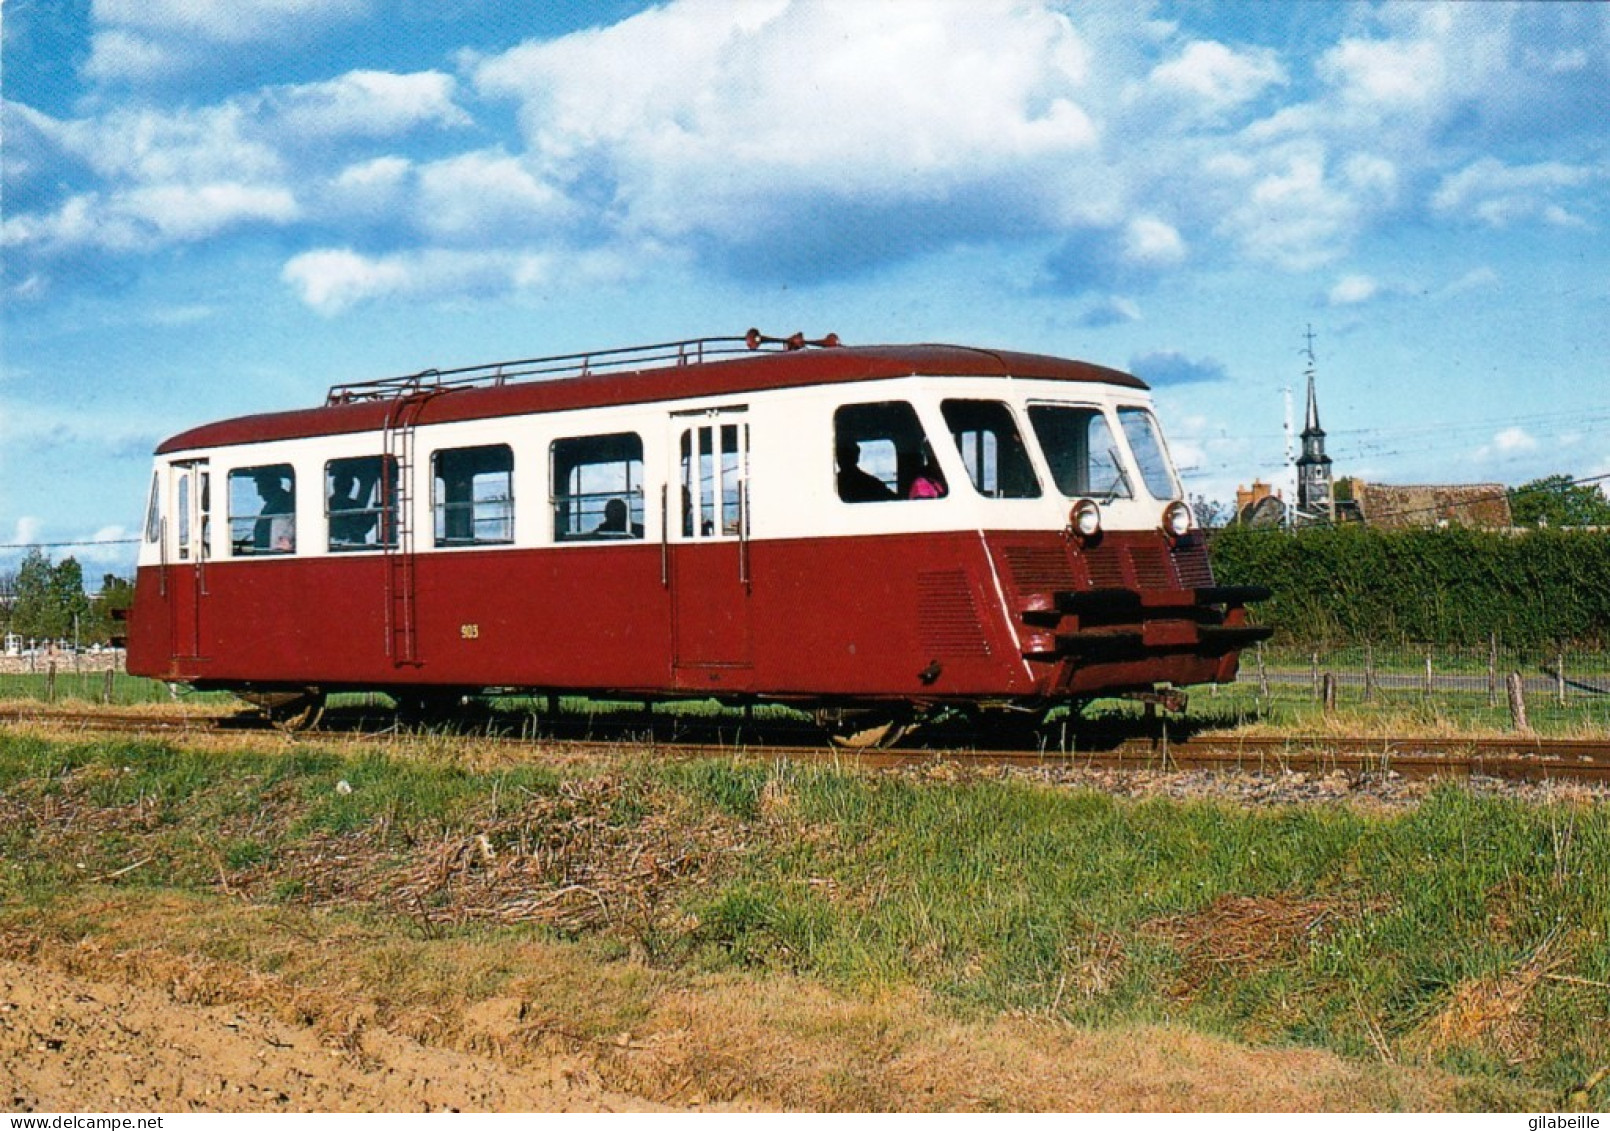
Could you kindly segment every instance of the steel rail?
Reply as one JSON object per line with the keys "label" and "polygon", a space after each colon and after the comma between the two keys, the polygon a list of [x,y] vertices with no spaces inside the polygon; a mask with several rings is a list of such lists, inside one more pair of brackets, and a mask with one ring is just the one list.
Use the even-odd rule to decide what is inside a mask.
{"label": "steel rail", "polygon": [[[920,766],[943,762],[981,768],[1004,766],[1231,772],[1258,775],[1289,773],[1368,775],[1394,774],[1406,778],[1494,778],[1518,781],[1555,780],[1610,784],[1610,741],[1513,736],[1460,738],[1194,735],[1172,739],[1166,730],[1147,736],[1111,736],[1096,745],[1063,749],[1052,746],[1001,748],[967,745],[899,748],[857,751],[832,748],[813,728],[751,727],[755,741],[745,741],[741,728],[717,741],[663,734],[659,726],[635,732],[631,725],[618,725],[610,738],[599,738],[590,723],[585,733],[565,734],[575,726],[515,735],[508,726],[460,732],[462,739],[517,748],[559,747],[568,753],[614,754],[645,751],[681,759],[711,757],[757,760],[833,761],[842,764],[882,768]],[[275,733],[271,725],[252,712],[229,715],[162,715],[112,711],[71,711],[10,705],[0,708],[0,724],[56,727],[82,732],[154,735]],[[441,732],[399,730],[386,714],[373,712],[346,716],[336,728],[307,733],[303,737],[329,742],[440,740]]]}

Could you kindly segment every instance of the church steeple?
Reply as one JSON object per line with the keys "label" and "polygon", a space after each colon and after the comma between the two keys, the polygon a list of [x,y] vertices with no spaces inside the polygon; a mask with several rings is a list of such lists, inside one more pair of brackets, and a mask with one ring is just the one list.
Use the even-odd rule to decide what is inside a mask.
{"label": "church steeple", "polygon": [[1301,435],[1302,453],[1296,462],[1298,476],[1297,493],[1297,509],[1300,516],[1310,521],[1330,521],[1334,519],[1334,504],[1330,458],[1325,452],[1325,433],[1319,423],[1315,373],[1314,336],[1310,325],[1307,332],[1304,353],[1307,359],[1307,407],[1305,427]]}
{"label": "church steeple", "polygon": [[1315,375],[1311,367],[1307,374],[1307,413],[1304,431],[1302,435],[1306,437],[1311,434],[1323,437],[1324,433],[1320,426],[1319,420],[1315,382]]}

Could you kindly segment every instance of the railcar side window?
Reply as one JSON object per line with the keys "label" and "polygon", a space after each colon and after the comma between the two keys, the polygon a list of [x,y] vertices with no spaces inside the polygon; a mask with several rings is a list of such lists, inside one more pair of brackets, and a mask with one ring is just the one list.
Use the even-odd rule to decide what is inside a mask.
{"label": "railcar side window", "polygon": [[844,502],[854,503],[943,498],[949,491],[915,410],[909,403],[896,401],[842,406],[834,414],[835,459],[838,495]]}
{"label": "railcar side window", "polygon": [[644,537],[643,448],[641,437],[633,432],[555,440],[551,448],[554,536],[556,541],[640,538]]}
{"label": "railcar side window", "polygon": [[229,524],[232,554],[250,556],[294,553],[296,543],[295,518],[295,472],[289,463],[231,470],[229,474]]}
{"label": "railcar side window", "polygon": [[149,497],[144,530],[144,540],[148,543],[154,543],[159,540],[161,532],[160,488],[161,482],[159,473],[154,473]]}
{"label": "railcar side window", "polygon": [[328,549],[334,553],[395,547],[397,534],[397,461],[395,457],[375,455],[327,461],[325,468],[325,491],[328,526]]}
{"label": "railcar side window", "polygon": [[1169,462],[1160,429],[1150,412],[1140,407],[1119,407],[1118,412],[1120,425],[1128,441],[1148,491],[1155,499],[1162,500],[1181,497],[1182,493]]}
{"label": "railcar side window", "polygon": [[1118,444],[1104,414],[1096,407],[1052,404],[1031,404],[1028,409],[1029,420],[1061,493],[1069,497],[1095,496],[1105,499],[1133,497],[1133,491],[1121,457]]}
{"label": "railcar side window", "polygon": [[512,450],[507,444],[440,450],[433,454],[435,545],[454,546],[507,543],[513,541]]}
{"label": "railcar side window", "polygon": [[1041,496],[1041,490],[1014,418],[1004,402],[980,400],[947,400],[942,403],[942,412],[973,485],[984,496],[996,498],[1033,498]]}
{"label": "railcar side window", "polygon": [[177,483],[178,555],[181,560],[189,559],[190,539],[190,523],[191,505],[190,501],[191,479],[189,471],[181,471]]}

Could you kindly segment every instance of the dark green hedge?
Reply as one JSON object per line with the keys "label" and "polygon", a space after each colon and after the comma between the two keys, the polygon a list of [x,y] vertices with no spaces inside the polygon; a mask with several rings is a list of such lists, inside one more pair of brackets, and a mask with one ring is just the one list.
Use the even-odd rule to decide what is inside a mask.
{"label": "dark green hedge", "polygon": [[1504,646],[1531,646],[1554,643],[1602,646],[1610,642],[1610,533],[1547,529],[1511,534],[1464,529],[1380,530],[1351,525],[1292,533],[1264,528],[1230,528],[1215,533],[1210,545],[1215,574],[1221,585],[1260,584],[1271,587],[1275,597],[1257,607],[1255,618],[1289,642],[1324,644],[1407,641],[1471,645],[1486,643],[1494,634]]}

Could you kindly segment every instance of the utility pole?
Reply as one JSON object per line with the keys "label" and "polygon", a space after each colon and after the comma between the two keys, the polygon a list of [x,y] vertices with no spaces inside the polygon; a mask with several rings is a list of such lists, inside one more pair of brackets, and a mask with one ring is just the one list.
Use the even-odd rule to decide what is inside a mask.
{"label": "utility pole", "polygon": [[1284,487],[1285,503],[1282,513],[1282,523],[1288,530],[1293,527],[1295,510],[1297,501],[1297,475],[1295,461],[1292,389],[1289,385],[1283,388],[1284,397],[1285,479]]}

